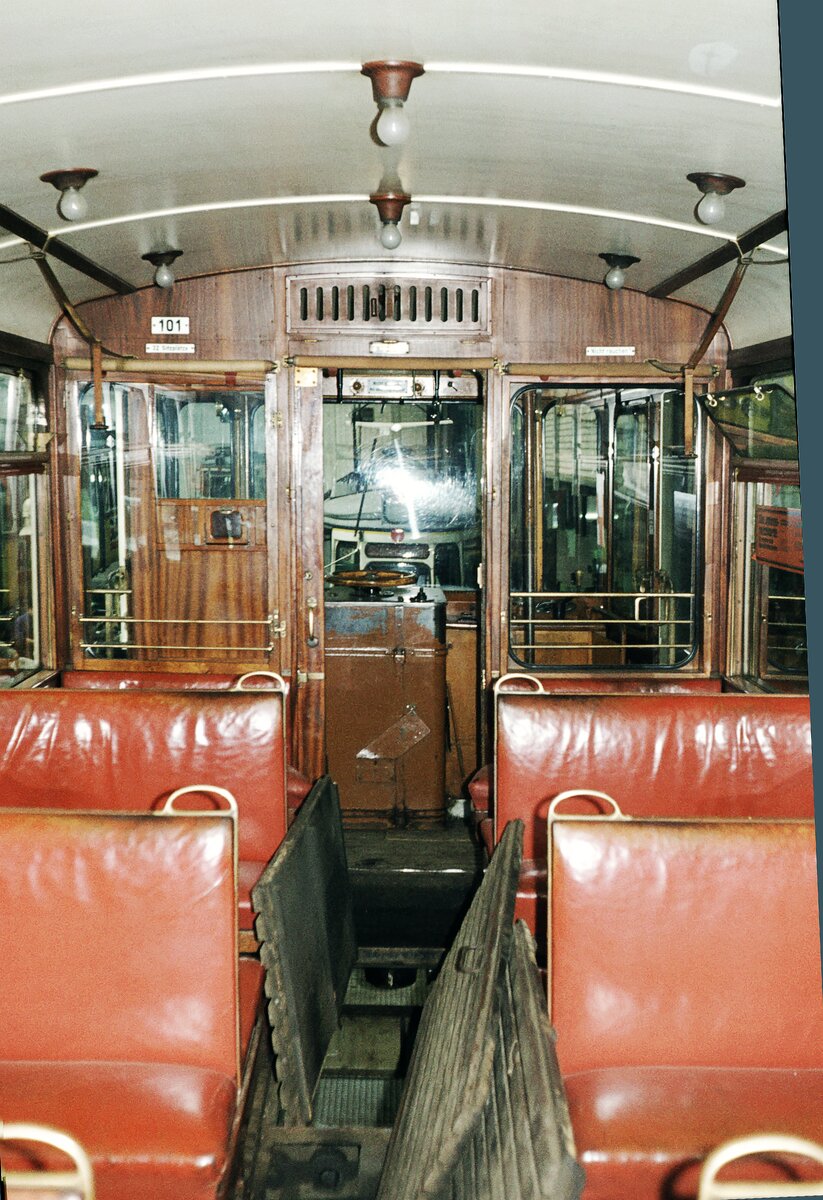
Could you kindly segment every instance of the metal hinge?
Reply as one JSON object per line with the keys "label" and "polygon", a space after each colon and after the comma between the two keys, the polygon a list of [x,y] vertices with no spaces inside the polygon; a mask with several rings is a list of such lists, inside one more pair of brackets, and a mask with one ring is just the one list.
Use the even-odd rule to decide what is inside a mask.
{"label": "metal hinge", "polygon": [[276,637],[285,638],[287,628],[285,619],[281,621],[279,611],[275,611],[270,616],[270,620],[272,632],[272,637]]}

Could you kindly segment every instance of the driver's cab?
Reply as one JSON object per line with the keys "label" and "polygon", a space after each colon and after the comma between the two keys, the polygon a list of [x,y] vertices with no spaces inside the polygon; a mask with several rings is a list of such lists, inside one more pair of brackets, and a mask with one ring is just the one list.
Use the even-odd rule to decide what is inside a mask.
{"label": "driver's cab", "polygon": [[477,580],[481,558],[482,382],[476,373],[441,370],[368,373],[329,371],[323,385],[323,441],[326,731],[330,771],[340,785],[341,802],[347,822],[423,826],[444,820],[448,793],[456,796],[476,764]]}

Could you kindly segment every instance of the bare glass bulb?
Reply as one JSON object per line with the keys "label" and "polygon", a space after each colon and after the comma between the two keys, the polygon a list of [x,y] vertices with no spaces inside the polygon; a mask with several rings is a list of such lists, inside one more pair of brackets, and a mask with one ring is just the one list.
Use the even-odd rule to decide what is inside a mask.
{"label": "bare glass bulb", "polygon": [[163,264],[158,266],[155,272],[154,279],[155,284],[162,288],[171,288],[175,281],[174,272],[168,264]]}
{"label": "bare glass bulb", "polygon": [[66,221],[76,221],[81,220],[87,215],[88,207],[86,199],[77,188],[69,187],[62,191],[57,207],[58,214]]}
{"label": "bare glass bulb", "polygon": [[376,126],[376,134],[382,144],[386,146],[394,146],[402,144],[407,140],[410,130],[410,124],[401,102],[395,102],[384,105],[381,110]]}
{"label": "bare glass bulb", "polygon": [[398,247],[402,239],[400,231],[396,222],[387,222],[383,224],[380,236],[380,240],[383,247],[390,250]]}
{"label": "bare glass bulb", "polygon": [[722,220],[725,210],[725,204],[722,196],[714,192],[707,192],[699,203],[696,211],[699,219],[702,223],[709,225],[716,224]]}
{"label": "bare glass bulb", "polygon": [[625,282],[625,274],[623,269],[618,266],[613,266],[607,273],[604,278],[605,285],[612,290],[618,290],[622,288]]}

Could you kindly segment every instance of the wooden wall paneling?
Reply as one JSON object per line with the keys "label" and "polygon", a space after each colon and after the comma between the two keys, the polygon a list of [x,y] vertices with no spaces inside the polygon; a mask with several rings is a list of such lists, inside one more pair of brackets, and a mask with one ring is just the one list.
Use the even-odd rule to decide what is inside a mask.
{"label": "wooden wall paneling", "polygon": [[[296,654],[295,687],[295,732],[296,766],[313,779],[325,770],[324,712],[324,582],[323,559],[323,436],[322,385],[318,371],[316,384],[297,385],[294,372],[290,372],[292,472],[294,501],[296,557],[293,578],[293,619]],[[309,599],[315,600],[313,628],[315,645],[309,645]]]}
{"label": "wooden wall paneling", "polygon": [[69,570],[69,521],[64,499],[64,481],[63,477],[66,455],[66,413],[65,406],[66,388],[65,373],[61,368],[53,367],[49,373],[48,396],[49,428],[54,434],[49,448],[51,465],[49,512],[52,556],[46,567],[50,575],[53,600],[52,629],[54,664],[49,664],[59,668],[70,663],[69,616],[70,607]]}
{"label": "wooden wall paneling", "polygon": [[290,517],[284,480],[288,480],[288,448],[284,432],[286,418],[282,411],[285,406],[280,376],[270,372],[265,381],[266,431],[266,489],[265,538],[267,550],[266,576],[269,611],[273,618],[272,640],[274,648],[268,665],[290,682],[289,636],[289,604],[288,587],[290,575],[288,560],[291,532]]}
{"label": "wooden wall paneling", "polygon": [[509,427],[508,410],[510,390],[508,382],[497,371],[488,374],[488,388],[485,439],[485,498],[486,541],[484,553],[485,625],[485,651],[481,687],[488,689],[495,678],[505,670],[508,580],[508,491]]}
{"label": "wooden wall paneling", "polygon": [[728,610],[734,534],[731,524],[733,507],[732,496],[731,447],[711,420],[706,419],[706,443],[704,520],[704,567],[703,622],[701,667],[708,674],[727,672],[728,626]]}
{"label": "wooden wall paneling", "polygon": [[[271,269],[260,269],[178,281],[171,290],[151,286],[124,297],[108,297],[78,306],[84,319],[109,352],[146,358],[146,343],[195,343],[195,355],[185,355],[185,361],[225,359],[261,359],[270,357],[275,341],[273,291],[274,281]],[[151,316],[190,316],[190,334],[177,337],[151,334]],[[56,341],[61,354],[88,353],[88,348],[63,320]],[[174,357],[157,356],[158,361],[174,362]]]}
{"label": "wooden wall paneling", "polygon": [[[681,302],[653,299],[627,288],[613,291],[600,284],[520,272],[497,273],[493,289],[494,337],[495,353],[510,362],[590,362],[594,368],[598,362],[644,362],[649,359],[679,364],[686,363],[705,331],[709,315],[703,310]],[[590,346],[635,346],[633,356],[588,357],[585,349]],[[704,361],[708,362],[726,361],[727,340],[723,334],[715,338]]]}

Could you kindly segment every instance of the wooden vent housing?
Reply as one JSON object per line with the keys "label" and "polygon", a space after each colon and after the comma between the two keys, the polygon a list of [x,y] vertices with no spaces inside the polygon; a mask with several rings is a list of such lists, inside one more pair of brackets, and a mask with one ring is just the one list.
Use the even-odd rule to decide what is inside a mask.
{"label": "wooden vent housing", "polygon": [[366,332],[389,328],[393,330],[483,334],[489,332],[489,280],[478,278],[467,279],[372,277],[351,278],[302,276],[288,278],[288,329],[290,333],[329,331],[333,328]]}

